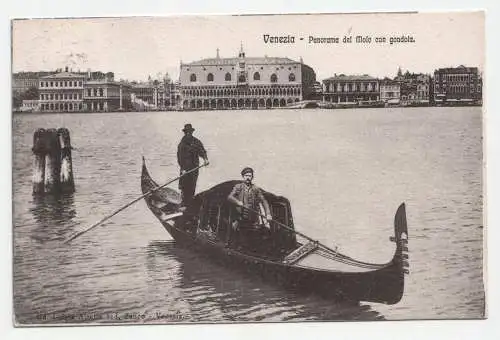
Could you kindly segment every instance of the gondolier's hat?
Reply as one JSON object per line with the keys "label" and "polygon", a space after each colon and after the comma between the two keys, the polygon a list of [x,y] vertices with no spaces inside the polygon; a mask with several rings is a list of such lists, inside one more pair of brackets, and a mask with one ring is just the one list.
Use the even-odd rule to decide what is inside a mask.
{"label": "gondolier's hat", "polygon": [[185,125],[182,131],[185,132],[191,131],[192,132],[196,130],[192,127],[192,125],[190,124],[185,124]]}
{"label": "gondolier's hat", "polygon": [[248,167],[245,167],[241,172],[241,176],[243,176],[247,173],[251,173],[253,175],[254,172],[252,168]]}

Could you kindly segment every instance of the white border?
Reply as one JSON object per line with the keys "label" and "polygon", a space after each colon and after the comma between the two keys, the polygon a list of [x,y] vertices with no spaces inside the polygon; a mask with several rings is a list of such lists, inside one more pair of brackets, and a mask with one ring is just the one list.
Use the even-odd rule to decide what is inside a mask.
{"label": "white border", "polygon": [[[0,283],[0,339],[82,339],[86,338],[145,339],[163,338],[178,339],[253,339],[259,337],[296,339],[300,338],[365,339],[497,339],[499,332],[495,332],[495,324],[498,320],[498,278],[497,267],[491,259],[500,258],[495,244],[498,238],[499,215],[495,204],[498,200],[498,182],[496,177],[500,172],[498,168],[499,124],[498,85],[492,82],[498,78],[498,63],[500,59],[495,32],[499,32],[499,5],[494,1],[443,1],[438,3],[434,0],[406,1],[350,1],[333,5],[325,1],[281,1],[255,0],[243,5],[234,1],[204,0],[175,2],[144,0],[133,2],[118,0],[111,1],[103,0],[72,1],[66,0],[16,0],[7,5],[2,3],[1,17],[2,75],[0,79],[2,98],[0,104],[4,130],[1,134],[0,150],[3,167],[0,178],[2,217],[0,244],[2,254],[0,261],[2,276]],[[12,166],[11,157],[11,125],[10,102],[11,98],[10,71],[11,56],[10,19],[32,17],[75,17],[129,16],[189,14],[329,13],[335,12],[418,11],[422,12],[472,10],[486,10],[486,23],[485,112],[485,159],[488,163],[484,178],[487,184],[486,213],[488,252],[487,313],[489,319],[484,321],[427,321],[297,323],[269,324],[134,326],[114,326],[13,329],[12,324],[12,254],[11,231],[12,200],[11,177]]]}

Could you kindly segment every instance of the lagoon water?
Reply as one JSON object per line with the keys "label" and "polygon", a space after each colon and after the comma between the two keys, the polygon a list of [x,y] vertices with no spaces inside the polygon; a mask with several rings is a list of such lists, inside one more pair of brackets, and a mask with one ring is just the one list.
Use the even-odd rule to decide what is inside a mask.
{"label": "lagoon water", "polygon": [[[113,113],[99,114],[28,114],[13,116],[14,266],[14,304],[16,321],[21,324],[85,323],[94,322],[133,322],[148,323],[193,322],[411,319],[484,317],[483,252],[483,190],[482,109],[475,108],[408,108],[341,110],[303,110]],[[145,157],[152,176],[161,184],[177,176],[176,149],[183,125],[188,122],[196,128],[195,135],[203,141],[210,157],[210,166],[201,170],[197,189],[202,190],[224,180],[238,178],[241,168],[248,165],[256,169],[255,181],[259,186],[290,199],[297,229],[355,258],[371,262],[385,262],[391,259],[395,245],[388,240],[392,236],[394,213],[401,202],[406,202],[409,233],[410,276],[406,276],[405,294],[401,302],[393,306],[365,303],[349,304],[324,300],[315,296],[296,295],[259,279],[223,267],[176,245],[142,200],[105,223],[67,245],[61,240],[76,228],[88,226],[140,195],[141,156]],[[71,131],[76,192],[71,196],[34,198],[31,192],[33,131],[42,128],[66,127]]]}

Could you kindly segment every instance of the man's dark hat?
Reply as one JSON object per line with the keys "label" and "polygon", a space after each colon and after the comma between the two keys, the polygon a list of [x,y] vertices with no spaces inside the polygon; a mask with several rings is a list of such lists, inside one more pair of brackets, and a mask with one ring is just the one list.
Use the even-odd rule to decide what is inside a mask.
{"label": "man's dark hat", "polygon": [[241,172],[241,176],[243,176],[247,173],[252,173],[252,174],[254,173],[253,169],[249,167],[245,167]]}
{"label": "man's dark hat", "polygon": [[185,125],[182,131],[185,132],[191,131],[191,132],[196,130],[192,127],[192,125],[190,124],[185,124]]}

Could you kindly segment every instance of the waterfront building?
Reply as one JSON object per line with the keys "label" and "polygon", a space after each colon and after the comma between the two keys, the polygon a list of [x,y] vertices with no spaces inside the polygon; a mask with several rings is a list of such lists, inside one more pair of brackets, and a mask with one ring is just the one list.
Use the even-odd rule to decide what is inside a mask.
{"label": "waterfront building", "polygon": [[323,96],[323,86],[321,83],[316,81],[316,82],[313,83],[312,88],[311,94],[308,99],[315,100],[322,100]]}
{"label": "waterfront building", "polygon": [[386,78],[380,82],[379,89],[380,87],[380,100],[389,105],[400,105],[400,83],[396,81]]}
{"label": "waterfront building", "polygon": [[455,68],[441,68],[434,71],[434,104],[474,104],[482,102],[482,81],[477,67],[466,67],[462,65]]}
{"label": "waterfront building", "polygon": [[156,106],[158,105],[158,87],[151,83],[135,83],[137,84],[132,84],[131,91],[134,94],[134,98],[139,99],[145,103]]}
{"label": "waterfront building", "polygon": [[24,100],[22,101],[22,105],[20,109],[21,112],[35,112],[39,111],[39,107],[40,103],[38,99],[34,100]]}
{"label": "waterfront building", "polygon": [[427,79],[423,81],[419,81],[417,84],[416,93],[416,97],[415,99],[416,103],[423,104],[429,104],[430,102],[429,96],[430,94],[430,77],[427,77]]}
{"label": "waterfront building", "polygon": [[13,74],[12,79],[12,89],[14,92],[23,93],[32,88],[39,88],[39,82],[40,78],[53,74],[58,72],[48,72],[42,71],[44,72],[18,72]]}
{"label": "waterfront building", "polygon": [[247,57],[241,46],[238,57],[230,58],[220,58],[218,49],[216,58],[209,58],[187,63],[180,63],[180,95],[182,109],[220,109],[285,107],[289,104],[308,98],[313,91],[313,85],[316,80],[316,75],[312,68],[302,62],[280,57]]}
{"label": "waterfront building", "polygon": [[106,80],[91,80],[86,82],[85,85],[83,100],[83,111],[97,112],[120,111],[129,111],[131,108],[131,89],[129,85]]}
{"label": "waterfront building", "polygon": [[56,112],[77,112],[83,110],[83,102],[85,75],[68,72],[66,67],[66,71],[54,74],[40,78],[39,83],[39,93],[40,109],[43,113],[45,111]]}
{"label": "waterfront building", "polygon": [[171,81],[166,81],[165,84],[165,88],[164,86],[165,91],[164,104],[165,108],[173,109],[178,107],[181,103],[180,86],[180,82],[178,81],[175,82]]}
{"label": "waterfront building", "polygon": [[323,80],[324,88],[324,92],[323,96],[325,101],[335,103],[347,103],[351,104],[363,102],[368,102],[379,101],[380,96],[379,87],[379,79],[366,75],[346,75],[342,74],[338,75],[335,74],[334,76]]}
{"label": "waterfront building", "polygon": [[113,81],[115,75],[111,72],[106,73],[98,72],[72,72],[66,67],[64,71],[46,76],[40,78],[38,83],[39,101],[39,110],[43,112],[89,112],[124,110],[130,109],[130,93],[129,86],[125,84],[121,84]]}
{"label": "waterfront building", "polygon": [[406,106],[407,105],[428,105],[429,103],[430,84],[431,80],[429,74],[417,73],[411,73],[407,70],[403,75],[400,68],[397,75],[394,80],[400,84],[401,94],[401,104]]}

